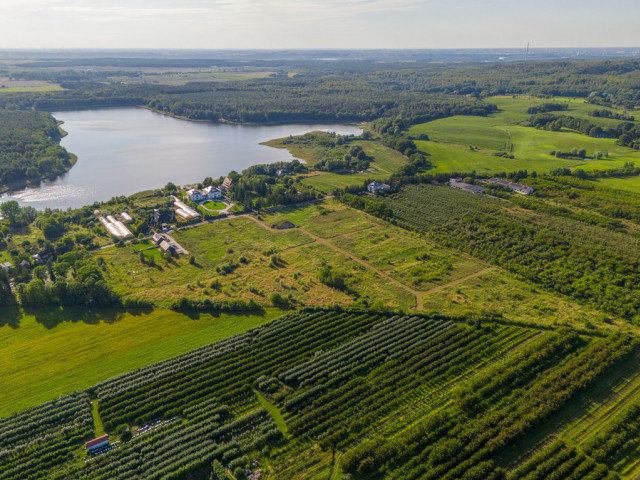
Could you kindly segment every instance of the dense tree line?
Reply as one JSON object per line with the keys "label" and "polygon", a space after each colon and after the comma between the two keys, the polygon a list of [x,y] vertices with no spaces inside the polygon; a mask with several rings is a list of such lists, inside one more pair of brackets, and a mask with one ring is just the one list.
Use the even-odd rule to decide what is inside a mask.
{"label": "dense tree line", "polygon": [[22,305],[26,307],[65,306],[81,306],[102,308],[122,305],[120,295],[115,294],[104,279],[105,262],[101,257],[97,259],[84,250],[74,250],[58,257],[58,262],[49,274],[52,278],[45,282],[46,278],[35,278],[27,284],[20,284],[17,288],[17,293]]}
{"label": "dense tree line", "polygon": [[582,134],[597,138],[617,138],[619,144],[628,147],[638,149],[640,148],[640,125],[630,122],[620,122],[614,126],[604,127],[595,124],[587,119],[563,115],[543,114],[539,114],[531,117],[529,122],[529,126],[543,129],[551,131],[558,131],[564,128],[572,129]]}
{"label": "dense tree line", "polygon": [[42,179],[53,178],[64,173],[70,169],[72,165],[71,158],[68,152],[58,144],[61,137],[56,121],[50,114],[43,112],[25,111],[0,109],[0,185],[19,184],[28,181],[37,182]]}

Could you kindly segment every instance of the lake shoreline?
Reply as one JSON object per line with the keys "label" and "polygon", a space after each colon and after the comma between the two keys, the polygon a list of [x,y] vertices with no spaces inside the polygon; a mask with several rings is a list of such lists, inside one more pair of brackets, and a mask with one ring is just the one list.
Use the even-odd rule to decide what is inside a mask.
{"label": "lake shoreline", "polygon": [[146,108],[136,106],[65,110],[51,112],[60,125],[65,124],[60,144],[72,155],[72,167],[66,173],[51,180],[44,180],[38,184],[20,183],[0,189],[0,201],[17,200],[22,206],[31,206],[40,210],[47,208],[59,209],[78,208],[118,196],[127,196],[143,190],[162,188],[168,181],[180,185],[196,184],[206,177],[219,178],[234,170],[239,172],[253,165],[274,163],[280,161],[291,161],[295,158],[288,151],[263,145],[270,140],[301,134],[314,130],[333,131],[343,134],[359,134],[362,127],[351,124],[335,124],[291,123],[274,125],[221,123],[180,118]]}

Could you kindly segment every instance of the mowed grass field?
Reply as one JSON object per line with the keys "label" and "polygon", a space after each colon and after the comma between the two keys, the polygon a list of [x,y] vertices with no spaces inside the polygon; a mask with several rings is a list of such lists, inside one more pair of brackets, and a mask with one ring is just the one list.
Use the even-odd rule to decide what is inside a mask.
{"label": "mowed grass field", "polygon": [[[517,97],[491,97],[485,101],[497,104],[500,110],[488,117],[456,116],[412,126],[408,132],[415,137],[426,133],[431,141],[416,141],[418,148],[429,155],[429,159],[434,166],[433,172],[469,172],[473,170],[481,174],[487,174],[520,170],[534,171],[541,173],[560,168],[581,168],[585,170],[620,168],[627,162],[640,162],[640,152],[616,145],[615,140],[594,138],[571,131],[553,132],[517,125],[531,117],[526,112],[529,107],[549,102],[568,103],[569,109],[558,114],[591,119],[593,123],[606,126],[620,122],[616,120],[589,117],[588,112],[601,107],[586,104],[581,100],[560,98],[547,100]],[[601,160],[563,159],[550,155],[550,151],[569,151],[574,148],[586,149],[588,158],[598,151],[605,155]],[[513,159],[493,155],[494,152],[504,152],[514,155]]]}
{"label": "mowed grass field", "polygon": [[65,394],[88,387],[107,378],[180,354],[260,325],[280,316],[283,312],[269,308],[261,315],[255,314],[239,315],[221,314],[213,316],[208,314],[188,315],[162,309],[146,312],[127,312],[120,310],[108,310],[91,313],[78,309],[46,309],[33,314],[16,314],[17,323],[0,327],[0,418]]}

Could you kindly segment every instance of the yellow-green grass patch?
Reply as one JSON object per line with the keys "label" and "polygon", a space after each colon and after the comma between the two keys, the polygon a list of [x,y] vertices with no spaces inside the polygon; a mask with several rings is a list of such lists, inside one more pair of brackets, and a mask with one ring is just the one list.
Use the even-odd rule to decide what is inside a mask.
{"label": "yellow-green grass patch", "polygon": [[254,314],[185,315],[168,310],[135,313],[116,310],[88,312],[84,309],[45,309],[24,315],[16,312],[18,325],[15,329],[8,326],[0,327],[0,416],[6,416],[68,393],[85,388],[113,376],[165,359],[175,356],[265,323],[282,314],[279,310],[268,309],[262,315]]}
{"label": "yellow-green grass patch", "polygon": [[326,200],[316,205],[301,207],[288,207],[271,214],[267,214],[262,217],[265,223],[270,226],[280,224],[287,220],[322,238],[330,238],[347,233],[358,231],[380,225],[380,221],[355,209],[350,208],[335,200]]}
{"label": "yellow-green grass patch", "polygon": [[362,259],[411,288],[418,290],[427,290],[435,286],[440,285],[477,272],[483,269],[487,266],[474,260],[456,254],[405,230],[384,225],[380,225],[366,230],[341,236],[335,241],[340,247]]}
{"label": "yellow-green grass patch", "polygon": [[66,90],[59,85],[46,85],[44,86],[17,87],[0,88],[0,93],[16,93],[43,92],[59,91]]}
{"label": "yellow-green grass patch", "polygon": [[545,326],[557,326],[566,325],[582,329],[590,326],[606,329],[630,329],[628,323],[609,318],[609,323],[603,322],[607,318],[603,313],[570,301],[556,294],[542,290],[525,282],[516,279],[504,271],[496,269],[475,277],[445,287],[423,297],[423,306],[425,310],[433,310],[444,314],[455,315],[488,311],[501,313],[506,320],[529,322]]}

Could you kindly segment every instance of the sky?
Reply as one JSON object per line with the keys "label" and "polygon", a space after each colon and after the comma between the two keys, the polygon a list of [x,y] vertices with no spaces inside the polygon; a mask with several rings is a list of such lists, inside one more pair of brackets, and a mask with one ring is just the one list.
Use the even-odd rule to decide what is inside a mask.
{"label": "sky", "polygon": [[636,0],[485,0],[90,0],[0,0],[0,46],[5,49],[20,48],[188,48],[214,49],[345,48],[470,48],[521,47],[528,42],[534,47],[640,47],[640,1]]}

